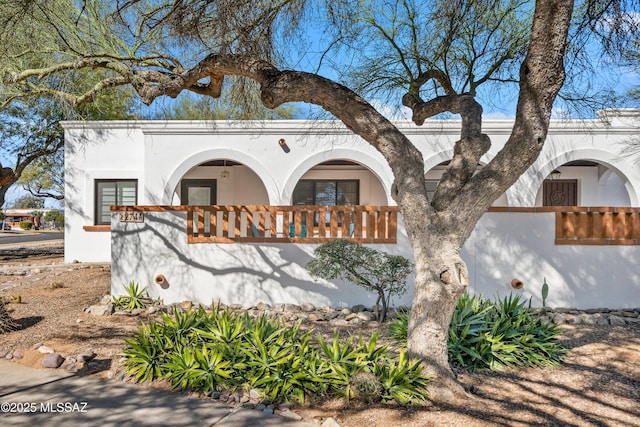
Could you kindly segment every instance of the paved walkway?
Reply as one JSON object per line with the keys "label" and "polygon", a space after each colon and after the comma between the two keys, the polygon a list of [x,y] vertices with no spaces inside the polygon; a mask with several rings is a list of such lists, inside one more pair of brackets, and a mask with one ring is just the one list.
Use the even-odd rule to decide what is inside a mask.
{"label": "paved walkway", "polygon": [[193,398],[187,396],[131,384],[104,380],[89,376],[80,376],[59,370],[37,369],[29,368],[14,362],[0,359],[0,426],[95,426],[106,427],[129,426],[202,426],[229,427],[275,426],[296,427],[317,427],[317,425],[293,421],[256,410],[231,408],[218,402]]}

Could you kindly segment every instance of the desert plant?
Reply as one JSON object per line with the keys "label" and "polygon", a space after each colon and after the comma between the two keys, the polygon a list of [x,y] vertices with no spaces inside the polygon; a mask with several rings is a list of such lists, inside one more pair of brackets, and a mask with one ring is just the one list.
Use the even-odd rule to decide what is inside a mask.
{"label": "desert plant", "polygon": [[381,399],[382,387],[379,379],[373,372],[360,372],[351,379],[350,386],[354,393],[354,398],[365,403],[373,403],[378,401]]}
{"label": "desert plant", "polygon": [[[555,323],[538,317],[536,311],[527,307],[516,294],[495,302],[490,301],[480,296],[471,296],[465,292],[459,299],[453,314],[448,337],[449,362],[453,365],[475,369],[496,369],[502,367],[520,367],[557,365],[566,351],[557,341],[559,329]],[[401,315],[391,323],[390,330],[393,338],[401,344],[406,344],[406,335],[408,316]]]}
{"label": "desert plant", "polygon": [[408,334],[408,323],[410,311],[408,310],[397,311],[396,318],[392,320],[389,326],[389,334],[392,339],[397,342],[403,345],[406,345]]}
{"label": "desert plant", "polygon": [[541,290],[542,304],[543,308],[546,308],[546,300],[548,296],[549,291],[549,287],[546,281],[546,277],[545,276]]}
{"label": "desert plant", "polygon": [[370,291],[377,293],[376,312],[381,303],[381,310],[378,314],[378,321],[382,323],[385,319],[391,296],[404,294],[406,290],[406,279],[412,271],[412,265],[408,259],[399,255],[393,255],[367,247],[345,239],[337,239],[317,247],[314,251],[314,259],[308,263],[307,268],[312,276],[331,280],[339,278],[349,281]]}
{"label": "desert plant", "polygon": [[131,282],[127,285],[123,286],[127,295],[112,298],[112,300],[114,307],[122,309],[141,309],[145,308],[153,302],[148,296],[147,291],[147,287],[140,289],[138,283]]}
{"label": "desert plant", "polygon": [[[357,387],[361,387],[355,377],[364,372],[380,375],[380,396],[387,400],[392,399],[402,403],[414,402],[425,393],[421,386],[427,381],[416,368],[419,363],[402,359],[396,363],[385,347],[378,347],[376,334],[367,342],[361,337],[355,343],[353,336],[341,343],[336,333],[329,343],[318,337],[318,343],[312,343],[312,331],[301,333],[301,323],[290,326],[263,316],[256,318],[215,308],[210,314],[201,309],[184,312],[176,310],[171,314],[165,314],[157,321],[142,325],[136,335],[126,341],[123,364],[127,373],[137,381],[167,379],[174,387],[205,392],[254,388],[272,402],[295,401],[302,402],[310,398],[343,396],[349,399],[358,392]],[[408,379],[400,383],[400,375],[407,375]],[[403,387],[415,387],[419,389],[406,391]]]}
{"label": "desert plant", "polygon": [[123,365],[127,374],[133,376],[137,382],[153,381],[162,378],[165,374],[163,367],[168,360],[168,349],[171,341],[169,337],[165,335],[165,331],[161,324],[162,323],[152,322],[149,324],[142,324],[134,337],[125,339],[125,348],[122,354],[124,357]]}
{"label": "desert plant", "polygon": [[6,308],[5,303],[1,298],[0,300],[0,333],[7,332],[13,330],[16,326],[15,322],[10,315]]}
{"label": "desert plant", "polygon": [[404,350],[401,350],[397,360],[391,359],[386,353],[381,363],[374,364],[374,372],[378,378],[382,387],[381,394],[383,401],[387,402],[394,401],[399,404],[404,405],[421,402],[427,399],[427,390],[426,388],[429,378],[422,375],[422,367],[419,360],[410,360]]}

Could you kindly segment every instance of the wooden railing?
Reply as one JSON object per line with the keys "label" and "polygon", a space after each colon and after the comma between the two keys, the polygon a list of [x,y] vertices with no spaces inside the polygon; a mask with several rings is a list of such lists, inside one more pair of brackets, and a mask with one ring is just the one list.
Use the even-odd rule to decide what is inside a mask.
{"label": "wooden railing", "polygon": [[189,243],[283,242],[308,243],[320,243],[339,238],[344,238],[363,243],[396,243],[398,207],[390,206],[286,206],[246,205],[242,206],[187,206],[187,234]]}
{"label": "wooden railing", "polygon": [[563,207],[561,211],[556,212],[556,244],[571,245],[579,244],[586,245],[640,245],[640,208],[615,208],[611,207],[601,208],[571,207]]}

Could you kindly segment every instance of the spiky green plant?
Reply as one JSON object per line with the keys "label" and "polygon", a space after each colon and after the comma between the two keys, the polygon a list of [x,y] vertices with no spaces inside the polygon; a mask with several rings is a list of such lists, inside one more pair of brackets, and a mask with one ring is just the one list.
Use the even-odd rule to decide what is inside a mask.
{"label": "spiky green plant", "polygon": [[548,296],[549,292],[549,287],[546,281],[546,277],[545,276],[541,290],[542,304],[543,308],[546,308],[546,300]]}
{"label": "spiky green plant", "polygon": [[15,322],[7,310],[5,306],[5,302],[0,298],[0,333],[4,333],[13,330],[17,326]]}
{"label": "spiky green plant", "polygon": [[[263,317],[252,318],[246,314],[237,314],[215,308],[210,314],[201,309],[182,312],[177,310],[141,327],[137,334],[126,342],[124,365],[127,373],[139,381],[166,379],[176,388],[207,392],[253,388],[258,389],[261,395],[274,402],[303,402],[310,398],[343,396],[350,400],[358,383],[352,380],[360,373],[365,372],[376,375],[381,386],[380,394],[387,400],[395,400],[401,403],[414,402],[425,393],[421,387],[428,380],[421,376],[415,361],[409,362],[404,355],[397,361],[390,356],[385,346],[378,347],[376,333],[367,342],[361,337],[355,342],[351,336],[343,344],[335,333],[333,340],[326,342],[319,337],[317,343],[311,343],[312,332],[301,332],[301,322],[292,326]],[[403,374],[407,379],[401,381]]]}
{"label": "spiky green plant", "polygon": [[[543,319],[536,315],[536,311],[527,307],[516,294],[495,302],[486,299],[480,296],[471,296],[465,292],[460,298],[453,313],[449,330],[448,341],[449,360],[451,364],[474,369],[497,369],[503,367],[520,367],[557,365],[566,351],[558,342],[559,328],[554,322]],[[406,331],[408,320],[407,315],[398,317],[391,323],[392,336],[402,345],[406,345]]]}
{"label": "spiky green plant", "polygon": [[148,297],[147,291],[147,287],[140,289],[138,283],[130,282],[129,284],[124,286],[126,295],[111,298],[114,306],[114,307],[122,309],[143,309],[154,302]]}

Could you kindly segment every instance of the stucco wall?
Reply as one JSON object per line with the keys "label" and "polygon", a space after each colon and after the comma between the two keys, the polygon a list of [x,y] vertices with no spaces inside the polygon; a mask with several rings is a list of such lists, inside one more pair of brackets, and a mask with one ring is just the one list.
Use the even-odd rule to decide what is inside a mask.
{"label": "stucco wall", "polygon": [[[65,261],[113,261],[114,284],[116,288],[133,279],[147,284],[157,272],[154,266],[169,268],[172,277],[183,273],[186,281],[182,292],[170,290],[166,298],[186,299],[188,292],[199,298],[203,288],[218,286],[230,302],[248,296],[289,301],[315,298],[317,302],[330,301],[337,305],[368,301],[358,288],[335,288],[310,281],[303,269],[314,247],[307,245],[187,245],[184,232],[176,233],[178,217],[152,219],[142,225],[114,225],[113,233],[94,231],[95,179],[138,179],[138,205],[170,205],[179,203],[178,189],[181,178],[200,176],[218,179],[221,168],[197,167],[204,162],[224,158],[244,165],[233,167],[229,179],[219,180],[218,203],[289,205],[297,181],[310,177],[359,177],[362,204],[394,205],[389,195],[394,177],[379,152],[336,122],[279,121],[259,123],[217,122],[69,122],[65,123]],[[525,291],[537,297],[544,276],[551,286],[550,303],[585,307],[638,305],[637,247],[553,247],[553,220],[531,229],[521,213],[494,220],[494,213],[485,215],[463,251],[472,273],[472,287],[489,296],[504,290],[514,276],[526,281]],[[531,168],[500,198],[496,205],[530,207],[540,205],[539,194],[543,181],[555,169],[570,161],[587,160],[600,164],[597,168],[563,167],[563,178],[578,177],[581,205],[640,206],[640,170],[632,159],[619,156],[620,145],[637,135],[638,124],[625,115],[609,116],[604,119],[573,122],[553,121],[543,152]],[[422,152],[426,171],[451,158],[453,144],[460,134],[458,121],[430,122],[419,128],[407,122],[397,124]],[[480,162],[485,165],[499,152],[510,134],[513,123],[508,120],[485,120],[483,127],[493,145]],[[349,160],[365,167],[360,170],[324,170],[317,165],[328,160]],[[406,240],[387,248],[409,255]],[[292,285],[277,282],[280,276],[293,280]],[[287,142],[288,153],[277,144],[281,138]],[[143,227],[140,233],[129,234],[137,227]],[[213,274],[223,267],[223,275]],[[536,215],[531,224],[542,220]],[[257,274],[263,268],[270,272]],[[513,250],[521,256],[511,256]]]}
{"label": "stucco wall", "polygon": [[[311,279],[305,267],[311,258],[315,244],[186,244],[186,213],[145,212],[145,223],[121,223],[115,214],[112,218],[112,292],[116,295],[122,293],[123,285],[133,281],[149,287],[150,295],[170,303],[193,300],[207,305],[216,300],[227,304],[288,303],[300,304],[310,302],[318,306],[349,306],[357,304],[373,305],[375,297],[361,288],[341,281],[330,282]],[[587,308],[610,307],[608,308],[640,307],[640,271],[635,260],[640,259],[640,246],[554,246],[555,213],[490,213],[484,215],[463,249],[463,257],[469,269],[470,291],[492,297],[517,292],[531,299],[534,306],[541,305],[540,290],[545,277],[550,288],[547,304],[551,306]],[[371,245],[378,249],[412,258],[405,232],[400,223],[397,245]],[[411,304],[413,276],[406,296],[394,299],[394,305]],[[154,284],[154,279],[159,273],[167,278],[169,285],[166,290]],[[515,277],[526,284],[521,291],[514,291],[509,284]]]}
{"label": "stucco wall", "polygon": [[[287,303],[301,304],[308,301],[318,306],[331,306],[338,307],[364,304],[372,306],[377,297],[354,285],[339,281],[334,283],[310,277],[305,266],[311,259],[313,250],[317,245],[301,244],[188,244],[186,232],[186,212],[145,212],[145,223],[120,223],[116,212],[112,217],[111,247],[112,257],[112,294],[117,295],[123,292],[123,286],[131,281],[147,286],[152,297],[162,299],[166,304],[188,300],[208,304],[218,301],[228,304]],[[380,249],[394,254],[408,246],[407,237],[399,233],[397,245],[375,245]],[[159,274],[165,275],[169,285],[165,290],[154,284],[154,278]],[[393,305],[405,305],[411,302],[412,288],[404,298],[394,298]]]}

